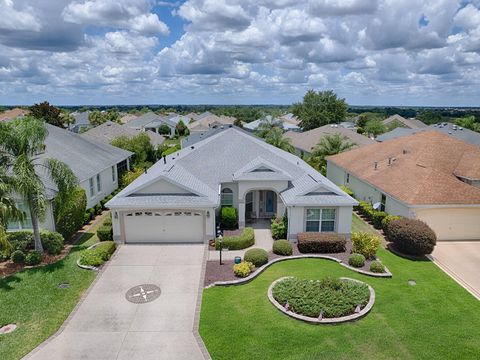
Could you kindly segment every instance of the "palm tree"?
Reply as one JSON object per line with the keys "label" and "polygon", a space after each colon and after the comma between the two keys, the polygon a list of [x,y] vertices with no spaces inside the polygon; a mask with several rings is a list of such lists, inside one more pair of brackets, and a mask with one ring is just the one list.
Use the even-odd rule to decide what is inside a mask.
{"label": "palm tree", "polygon": [[294,152],[294,148],[291,144],[291,139],[283,137],[283,132],[280,128],[276,127],[274,127],[267,133],[265,137],[265,141],[271,145],[272,145],[285,151],[293,153]]}
{"label": "palm tree", "polygon": [[256,130],[259,136],[263,138],[265,138],[270,131],[277,128],[278,129],[283,129],[283,124],[281,120],[272,117],[272,116],[269,115],[267,116],[261,120]]}
{"label": "palm tree", "polygon": [[6,174],[4,169],[0,167],[0,250],[9,252],[11,249],[11,245],[8,240],[6,234],[5,229],[9,221],[22,220],[24,219],[24,215],[22,211],[17,208],[15,201],[13,197],[14,189],[14,183],[13,179]]}
{"label": "palm tree", "polygon": [[311,154],[309,163],[318,170],[325,173],[325,168],[326,162],[325,157],[341,153],[350,149],[356,145],[355,143],[351,143],[346,137],[341,135],[337,133],[338,134],[328,134],[322,137],[318,144],[314,147]]}
{"label": "palm tree", "polygon": [[47,158],[41,155],[45,148],[45,140],[48,134],[46,126],[43,121],[28,116],[8,123],[0,123],[0,157],[3,166],[12,178],[13,190],[25,200],[30,211],[36,251],[43,252],[43,248],[40,237],[39,223],[44,219],[47,205],[46,189],[43,179],[52,180],[58,190],[59,200],[67,199],[79,182],[68,166],[62,162],[55,159]]}

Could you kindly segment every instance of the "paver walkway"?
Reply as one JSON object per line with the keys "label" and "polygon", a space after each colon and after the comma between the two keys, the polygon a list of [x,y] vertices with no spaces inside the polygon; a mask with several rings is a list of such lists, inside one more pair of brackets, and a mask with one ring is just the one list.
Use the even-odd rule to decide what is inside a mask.
{"label": "paver walkway", "polygon": [[[195,311],[201,276],[205,245],[123,245],[119,249],[61,333],[32,353],[28,358],[38,360],[97,359],[176,359],[195,360],[204,358],[193,333]],[[126,301],[125,294],[130,288],[142,284],[155,284],[161,288],[161,296],[150,303],[136,304]]]}
{"label": "paver walkway", "polygon": [[480,241],[459,241],[451,242],[446,241],[442,242],[438,242],[433,252],[430,256],[437,265],[471,293],[480,301]]}

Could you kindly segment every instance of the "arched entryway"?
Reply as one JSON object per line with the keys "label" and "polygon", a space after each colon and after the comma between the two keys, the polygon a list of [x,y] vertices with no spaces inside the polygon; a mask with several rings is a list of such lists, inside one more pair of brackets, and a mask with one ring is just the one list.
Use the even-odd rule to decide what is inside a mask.
{"label": "arched entryway", "polygon": [[267,189],[255,189],[247,192],[244,199],[245,203],[245,213],[244,211],[245,226],[252,226],[256,225],[256,227],[263,225],[268,228],[270,227],[270,220],[276,217],[283,216],[285,209],[283,203],[275,191]]}

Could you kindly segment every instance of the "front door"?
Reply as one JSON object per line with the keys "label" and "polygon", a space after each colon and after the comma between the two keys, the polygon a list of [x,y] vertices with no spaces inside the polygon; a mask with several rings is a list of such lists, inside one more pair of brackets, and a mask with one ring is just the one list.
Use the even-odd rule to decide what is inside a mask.
{"label": "front door", "polygon": [[266,194],[266,208],[265,206],[266,213],[273,213],[274,211],[274,193],[271,191],[267,191]]}

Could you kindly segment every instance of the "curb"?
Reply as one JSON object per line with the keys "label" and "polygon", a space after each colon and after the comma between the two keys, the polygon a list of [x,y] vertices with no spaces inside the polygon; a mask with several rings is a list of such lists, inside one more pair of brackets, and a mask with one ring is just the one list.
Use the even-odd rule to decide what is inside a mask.
{"label": "curb", "polygon": [[272,282],[269,287],[267,293],[268,298],[271,303],[280,311],[284,314],[295,319],[303,321],[312,324],[316,325],[325,324],[331,324],[331,325],[354,321],[359,319],[363,317],[368,314],[373,307],[375,300],[375,291],[370,285],[358,280],[345,277],[339,278],[343,280],[353,281],[359,283],[364,284],[368,286],[370,292],[370,296],[369,300],[367,304],[360,312],[345,316],[336,318],[324,318],[320,320],[316,318],[306,316],[297,314],[291,311],[286,310],[281,304],[277,302],[273,296],[272,292],[273,288],[277,283],[292,277],[283,277]]}
{"label": "curb", "polygon": [[[77,266],[83,269],[97,271],[99,270],[101,266],[99,267],[92,266],[86,265],[84,265],[80,264],[80,257],[79,257],[76,262]],[[94,248],[100,244],[100,242],[99,242],[90,246],[86,249],[84,250],[89,250]]]}

